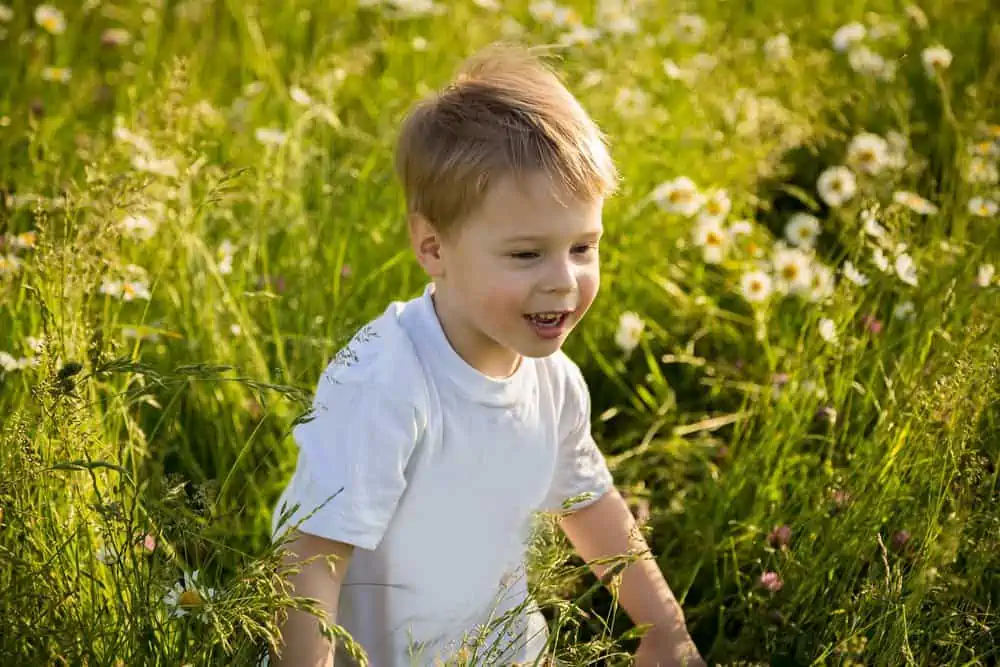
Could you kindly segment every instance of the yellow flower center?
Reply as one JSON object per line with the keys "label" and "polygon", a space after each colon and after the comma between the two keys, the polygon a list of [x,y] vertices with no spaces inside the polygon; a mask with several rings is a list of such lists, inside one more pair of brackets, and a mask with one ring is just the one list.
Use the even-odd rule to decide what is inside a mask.
{"label": "yellow flower center", "polygon": [[689,192],[682,190],[675,190],[671,192],[668,198],[672,203],[677,203],[689,200],[691,196]]}
{"label": "yellow flower center", "polygon": [[49,32],[55,32],[59,29],[59,25],[58,20],[53,16],[46,16],[41,22],[42,27],[46,29]]}
{"label": "yellow flower center", "polygon": [[860,162],[865,163],[869,163],[874,162],[875,158],[875,154],[871,149],[867,149],[859,152],[858,156]]}
{"label": "yellow flower center", "polygon": [[179,606],[188,607],[201,605],[203,601],[199,593],[193,589],[186,590],[179,596],[178,601]]}
{"label": "yellow flower center", "polygon": [[794,264],[786,264],[782,269],[782,275],[785,279],[789,280],[793,280],[799,275],[799,271],[798,267]]}
{"label": "yellow flower center", "polygon": [[759,292],[763,290],[763,282],[757,279],[753,279],[750,284],[750,292]]}
{"label": "yellow flower center", "polygon": [[722,237],[717,233],[711,230],[706,236],[706,244],[712,246],[721,245],[722,241]]}

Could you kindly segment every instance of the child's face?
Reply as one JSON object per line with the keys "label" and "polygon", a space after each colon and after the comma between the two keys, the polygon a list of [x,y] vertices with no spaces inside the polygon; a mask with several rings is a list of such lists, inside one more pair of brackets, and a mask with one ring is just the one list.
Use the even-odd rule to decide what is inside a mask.
{"label": "child's face", "polygon": [[436,276],[436,306],[452,345],[470,364],[489,375],[503,377],[514,370],[520,355],[543,358],[558,350],[569,333],[591,306],[599,287],[598,242],[602,233],[602,200],[584,202],[565,195],[563,203],[556,199],[546,175],[540,173],[524,178],[520,187],[512,178],[504,178],[492,186],[479,210],[474,213],[450,239],[440,241],[440,276]]}

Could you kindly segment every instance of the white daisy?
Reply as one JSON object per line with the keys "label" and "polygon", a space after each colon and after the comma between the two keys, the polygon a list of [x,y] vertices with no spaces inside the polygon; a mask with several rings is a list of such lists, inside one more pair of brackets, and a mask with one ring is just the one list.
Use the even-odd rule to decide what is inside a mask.
{"label": "white daisy", "polygon": [[835,286],[833,272],[831,268],[819,262],[814,262],[810,268],[810,273],[808,299],[813,302],[822,302],[832,296]]}
{"label": "white daisy", "polygon": [[784,231],[786,239],[795,246],[803,248],[812,248],[814,245],[821,231],[821,225],[819,219],[808,213],[799,212],[794,214],[789,218]]}
{"label": "white daisy", "polygon": [[887,141],[879,135],[871,133],[861,133],[853,137],[847,149],[847,162],[855,169],[871,174],[878,174],[888,164],[889,145]]}
{"label": "white daisy", "polygon": [[10,7],[6,5],[0,4],[0,23],[6,23],[12,21],[14,17],[14,12]]}
{"label": "white daisy", "polygon": [[46,67],[41,70],[40,75],[43,81],[54,82],[65,84],[71,80],[72,76],[72,71],[70,68],[56,67]]}
{"label": "white daisy", "polygon": [[136,169],[140,171],[167,177],[177,177],[179,173],[177,166],[171,158],[158,158],[150,156],[140,155],[135,155],[132,159],[132,166]]}
{"label": "white daisy", "polygon": [[168,607],[171,616],[178,617],[186,615],[190,611],[203,605],[206,600],[212,601],[217,593],[214,588],[201,586],[198,581],[199,571],[196,570],[189,575],[186,571],[183,576],[183,584],[178,582],[163,596],[163,604]]}
{"label": "white daisy", "polygon": [[912,286],[918,286],[918,280],[916,267],[911,257],[905,253],[901,253],[895,258],[894,267],[896,273],[902,282]]}
{"label": "white daisy", "polygon": [[952,53],[945,47],[938,45],[923,49],[921,56],[926,73],[930,76],[934,76],[935,72],[949,68],[952,61]]}
{"label": "white daisy", "polygon": [[783,33],[779,33],[765,41],[763,47],[763,51],[767,59],[774,62],[786,61],[792,58],[792,52],[789,38],[787,34]]}
{"label": "white daisy", "polygon": [[704,221],[711,221],[721,223],[729,213],[731,209],[731,202],[726,190],[720,189],[708,194],[706,198],[699,214],[699,220]]}
{"label": "white daisy", "polygon": [[875,211],[870,209],[865,209],[861,214],[863,222],[863,229],[865,233],[877,239],[882,239],[886,237],[887,231],[881,224],[877,222]]}
{"label": "white daisy", "polygon": [[559,43],[566,46],[579,45],[589,45],[594,43],[600,38],[601,34],[598,29],[589,27],[584,25],[573,25],[570,29],[559,37]]}
{"label": "white daisy", "polygon": [[798,249],[785,247],[778,245],[775,249],[772,261],[779,290],[784,293],[804,293],[811,289],[812,283],[812,275],[809,255]]}
{"label": "white daisy", "polygon": [[728,231],[731,238],[739,236],[752,234],[753,230],[753,224],[750,220],[740,219],[732,222],[729,226]]}
{"label": "white daisy", "polygon": [[992,217],[996,215],[998,211],[998,202],[984,197],[972,197],[968,203],[968,210],[970,214],[980,217]]}
{"label": "white daisy", "polygon": [[645,114],[649,107],[649,99],[647,93],[640,88],[624,87],[618,90],[615,100],[615,108],[618,113],[627,118],[634,118],[639,116]]}
{"label": "white daisy", "polygon": [[921,215],[929,215],[936,214],[939,210],[937,206],[928,200],[915,193],[907,191],[895,191],[893,194],[893,201],[898,204],[902,205],[914,212]]}
{"label": "white daisy", "polygon": [[4,351],[0,351],[0,368],[6,372],[11,372],[19,369],[20,366],[16,358],[10,354]]}
{"label": "white daisy", "polygon": [[675,33],[678,39],[684,42],[691,43],[696,43],[701,42],[707,31],[707,22],[700,15],[686,13],[682,13],[677,16],[675,24]]}
{"label": "white daisy", "polygon": [[133,238],[141,240],[149,240],[155,233],[157,229],[157,225],[148,216],[139,214],[127,216],[118,224],[123,233]]}
{"label": "white daisy", "polygon": [[741,293],[747,301],[754,303],[766,300],[772,292],[772,279],[766,272],[758,270],[748,272],[743,275],[741,279]]}
{"label": "white daisy", "polygon": [[856,285],[863,286],[869,284],[869,278],[863,274],[849,261],[845,261],[842,270],[843,277]]}
{"label": "white daisy", "polygon": [[637,346],[639,342],[645,326],[644,321],[634,312],[629,311],[624,313],[620,316],[618,329],[615,336],[615,342],[621,350],[627,353],[631,353]]}
{"label": "white daisy", "polygon": [[37,6],[34,12],[34,18],[37,24],[47,32],[54,35],[62,34],[66,28],[66,23],[64,15],[59,9],[47,4]]}
{"label": "white daisy", "polygon": [[834,34],[832,38],[832,44],[834,49],[839,52],[843,52],[847,51],[855,44],[863,40],[866,35],[866,29],[864,25],[858,22],[851,22],[839,28]]}
{"label": "white daisy", "polygon": [[912,319],[915,313],[915,304],[911,301],[905,301],[894,306],[892,313],[893,318],[903,320]]}
{"label": "white daisy", "polygon": [[827,318],[823,318],[819,321],[817,329],[820,336],[828,343],[836,343],[837,339],[836,324],[832,319]]}
{"label": "white daisy", "polygon": [[872,257],[872,261],[878,269],[884,273],[890,273],[891,267],[889,260],[881,248],[873,248]]}
{"label": "white daisy", "polygon": [[722,261],[729,243],[728,237],[719,220],[710,218],[706,218],[698,222],[693,231],[693,243],[702,249],[704,261],[710,264],[716,264]]}
{"label": "white daisy", "polygon": [[817,181],[817,189],[820,196],[827,205],[833,207],[838,207],[853,198],[857,190],[857,184],[854,174],[846,166],[833,166],[822,172]]}
{"label": "white daisy", "polygon": [[993,264],[983,264],[978,267],[976,282],[981,287],[988,287],[992,282],[995,272],[995,268]]}
{"label": "white daisy", "polygon": [[151,297],[148,287],[145,281],[124,281],[121,285],[120,297],[127,302],[139,299],[149,300]]}
{"label": "white daisy", "polygon": [[897,67],[896,63],[887,59],[865,46],[861,45],[851,49],[848,55],[848,62],[852,70],[861,74],[878,78],[883,81],[892,81],[895,77]]}
{"label": "white daisy", "polygon": [[671,213],[677,213],[686,217],[691,217],[697,213],[704,201],[704,196],[698,192],[697,188],[690,178],[682,176],[666,182],[656,187],[650,196],[661,208]]}
{"label": "white daisy", "polygon": [[982,184],[993,185],[997,184],[1000,179],[1000,174],[996,164],[979,156],[971,158],[963,174],[964,179],[968,182],[974,184]]}

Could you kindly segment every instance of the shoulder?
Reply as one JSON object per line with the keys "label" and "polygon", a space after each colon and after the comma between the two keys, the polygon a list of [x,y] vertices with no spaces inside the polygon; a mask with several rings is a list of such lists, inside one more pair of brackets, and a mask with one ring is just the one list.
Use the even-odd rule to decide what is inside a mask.
{"label": "shoulder", "polygon": [[561,349],[542,360],[542,367],[544,371],[544,381],[548,383],[551,391],[562,411],[576,412],[582,410],[589,402],[589,391],[583,374],[576,362],[572,359]]}
{"label": "shoulder", "polygon": [[405,307],[406,303],[392,302],[380,316],[359,328],[328,364],[319,381],[319,388],[346,385],[350,388],[366,387],[379,390],[387,396],[394,397],[419,406],[426,403],[426,386],[423,368],[411,339],[400,323],[399,318]]}

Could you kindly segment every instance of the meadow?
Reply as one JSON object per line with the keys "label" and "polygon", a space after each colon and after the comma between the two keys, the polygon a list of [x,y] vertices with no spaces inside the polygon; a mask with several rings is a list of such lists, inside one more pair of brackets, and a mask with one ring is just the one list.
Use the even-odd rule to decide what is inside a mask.
{"label": "meadow", "polygon": [[[279,555],[269,536],[272,507],[296,463],[290,428],[309,406],[319,373],[354,332],[389,303],[418,295],[426,280],[406,245],[402,198],[391,167],[398,121],[411,103],[446,83],[465,56],[497,39],[547,46],[554,66],[606,133],[623,182],[605,208],[601,294],[565,349],[583,370],[593,395],[593,431],[686,613],[693,637],[712,665],[991,665],[1000,660],[1000,299],[998,222],[1000,130],[1000,25],[992,0],[689,2],[605,0],[595,3],[411,0],[329,2],[238,0],[89,0],[0,6],[0,665],[255,665],[276,634],[275,613],[294,604],[274,572]],[[532,585],[554,631],[551,652],[570,665],[628,663],[636,634],[609,589],[601,588],[543,516],[531,560]]]}

